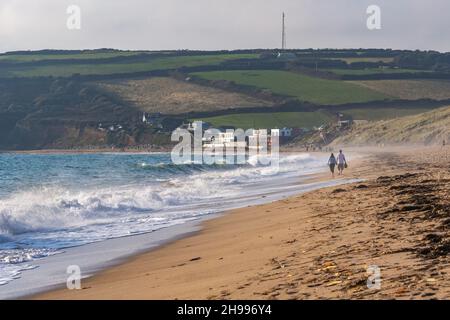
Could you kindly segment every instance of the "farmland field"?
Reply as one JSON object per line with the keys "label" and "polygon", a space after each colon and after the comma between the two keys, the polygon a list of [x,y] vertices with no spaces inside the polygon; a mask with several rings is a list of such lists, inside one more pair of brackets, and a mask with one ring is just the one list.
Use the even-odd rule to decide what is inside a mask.
{"label": "farmland field", "polygon": [[331,72],[338,75],[362,75],[381,74],[404,73],[412,73],[433,72],[429,70],[402,69],[395,69],[387,68],[389,69],[377,68],[367,68],[365,69],[321,69],[322,71],[326,71]]}
{"label": "farmland field", "polygon": [[125,57],[137,55],[142,54],[151,54],[150,52],[140,51],[109,51],[104,52],[86,51],[87,52],[71,53],[46,53],[22,54],[18,53],[14,54],[0,54],[0,61],[26,62],[30,62],[48,60],[57,60],[80,59],[104,59],[118,57]]}
{"label": "farmland field", "polygon": [[351,57],[347,58],[331,58],[331,60],[341,60],[347,62],[348,64],[356,62],[379,62],[390,63],[394,61],[394,58],[390,57]]}
{"label": "farmland field", "polygon": [[292,127],[311,128],[325,124],[332,121],[332,116],[324,112],[318,111],[316,112],[285,112],[263,113],[246,113],[227,115],[197,119],[191,119],[194,120],[201,120],[211,124],[213,127],[230,126],[243,129],[256,128],[273,128]]}
{"label": "farmland field", "polygon": [[206,65],[212,65],[219,64],[227,60],[253,58],[257,56],[253,54],[222,54],[218,55],[210,55],[188,56],[149,58],[148,61],[140,62],[107,63],[85,64],[74,64],[35,66],[14,66],[14,68],[3,71],[0,68],[0,76],[15,76],[28,77],[47,76],[66,77],[74,74],[87,75],[99,75],[112,74],[142,72],[155,70],[174,69],[184,67]]}
{"label": "farmland field", "polygon": [[358,108],[356,109],[351,109],[339,110],[342,114],[351,116],[355,120],[362,120],[375,121],[391,119],[418,114],[430,111],[430,108],[368,108]]}
{"label": "farmland field", "polygon": [[122,99],[136,107],[140,110],[150,113],[160,112],[166,114],[174,114],[203,111],[215,111],[223,109],[246,107],[256,107],[271,106],[271,104],[261,100],[237,93],[229,92],[218,89],[201,86],[188,82],[166,77],[153,77],[153,78],[129,80],[116,80],[97,82],[93,84],[117,95]]}
{"label": "farmland field", "polygon": [[375,81],[351,81],[351,83],[356,84],[387,95],[409,100],[426,99],[443,100],[450,99],[450,80],[379,80]]}
{"label": "farmland field", "polygon": [[273,93],[292,97],[302,101],[306,101],[319,104],[328,105],[335,105],[348,103],[365,102],[377,100],[383,100],[389,98],[388,96],[373,90],[349,83],[341,81],[335,80],[320,79],[296,73],[284,71],[219,71],[215,72],[207,72],[195,73],[192,75],[210,80],[228,80],[240,85],[245,85],[269,90]]}

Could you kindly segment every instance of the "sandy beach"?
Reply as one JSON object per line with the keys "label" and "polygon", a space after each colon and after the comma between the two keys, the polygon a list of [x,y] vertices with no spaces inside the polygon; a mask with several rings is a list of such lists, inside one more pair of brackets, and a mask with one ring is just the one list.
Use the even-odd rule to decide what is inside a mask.
{"label": "sandy beach", "polygon": [[[327,188],[288,198],[269,204],[250,207],[231,211],[218,218],[205,222],[198,233],[135,257],[123,264],[106,270],[82,282],[82,290],[61,289],[30,297],[34,299],[428,299],[432,298],[443,299],[450,297],[449,262],[450,240],[449,236],[450,216],[450,175],[449,170],[450,148],[411,148],[367,150],[368,156],[357,162],[353,162],[345,173],[345,178],[360,178],[363,182],[336,187]],[[381,287],[369,289],[367,283],[369,265],[380,269]],[[327,174],[316,179],[331,179]]]}

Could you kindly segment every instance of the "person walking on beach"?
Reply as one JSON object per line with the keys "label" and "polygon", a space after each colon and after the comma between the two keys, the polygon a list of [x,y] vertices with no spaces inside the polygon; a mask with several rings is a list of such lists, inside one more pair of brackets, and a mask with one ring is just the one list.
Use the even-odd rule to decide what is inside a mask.
{"label": "person walking on beach", "polygon": [[337,161],[333,153],[332,153],[328,161],[328,163],[330,170],[332,174],[332,177],[335,178],[335,168]]}
{"label": "person walking on beach", "polygon": [[339,152],[339,154],[337,159],[338,169],[339,175],[342,175],[345,168],[347,168],[347,162],[345,156],[342,151],[341,149]]}

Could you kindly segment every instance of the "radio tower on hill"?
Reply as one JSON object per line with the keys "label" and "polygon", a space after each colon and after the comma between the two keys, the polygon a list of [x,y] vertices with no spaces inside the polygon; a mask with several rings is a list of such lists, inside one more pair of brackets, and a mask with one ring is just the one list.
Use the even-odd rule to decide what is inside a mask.
{"label": "radio tower on hill", "polygon": [[286,48],[286,31],[285,20],[286,16],[284,12],[282,14],[282,50],[285,50]]}

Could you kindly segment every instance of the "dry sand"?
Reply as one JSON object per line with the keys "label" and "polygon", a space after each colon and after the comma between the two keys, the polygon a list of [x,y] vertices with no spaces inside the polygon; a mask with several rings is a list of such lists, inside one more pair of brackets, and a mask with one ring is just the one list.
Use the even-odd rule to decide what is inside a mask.
{"label": "dry sand", "polygon": [[[190,237],[176,241],[161,248],[135,257],[126,263],[107,270],[82,282],[82,290],[61,289],[32,297],[39,299],[346,299],[411,299],[450,298],[450,267],[448,254],[450,250],[450,175],[449,171],[450,149],[429,148],[418,150],[377,151],[358,164],[353,162],[345,177],[367,178],[365,182],[315,191],[270,204],[235,210],[219,218],[206,222],[202,231]],[[367,268],[371,265],[379,266],[381,273],[381,286],[380,290],[367,288]]]}

